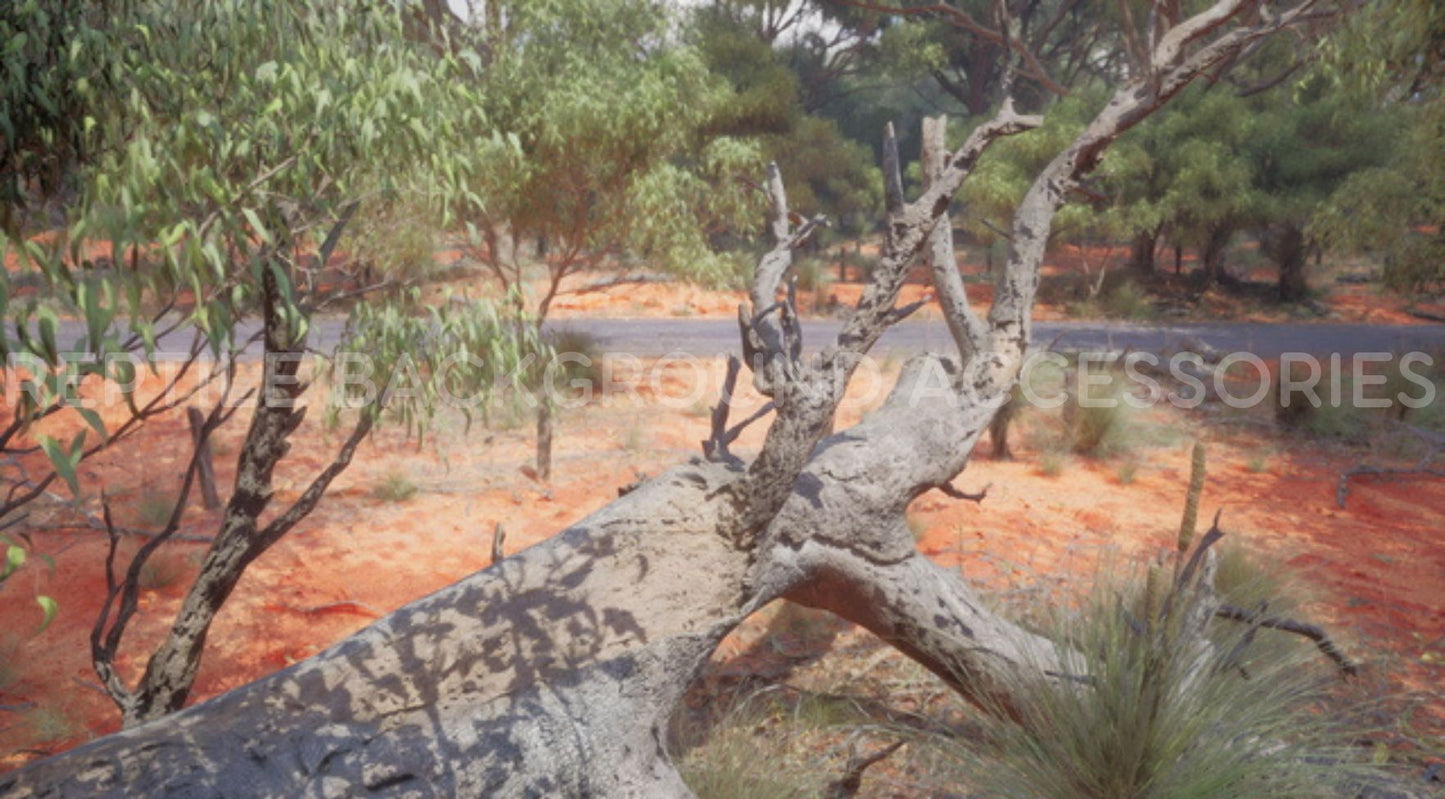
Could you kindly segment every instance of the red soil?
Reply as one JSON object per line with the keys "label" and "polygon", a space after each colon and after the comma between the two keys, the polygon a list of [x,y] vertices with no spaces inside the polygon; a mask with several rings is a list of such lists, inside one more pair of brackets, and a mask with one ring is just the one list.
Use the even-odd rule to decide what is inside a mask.
{"label": "red soil", "polygon": [[[547,488],[525,477],[531,440],[525,418],[512,429],[461,431],[460,424],[442,424],[421,447],[392,427],[369,440],[316,512],[251,567],[211,633],[195,693],[197,699],[213,696],[313,654],[398,606],[487,566],[493,525],[505,522],[508,553],[537,542],[616,497],[616,488],[694,454],[708,426],[703,407],[716,395],[722,368],[713,362],[699,373],[678,365],[634,375],[637,396],[566,412],[561,416],[554,482]],[[1208,514],[1222,507],[1224,528],[1251,548],[1276,558],[1314,588],[1313,620],[1327,624],[1386,687],[1414,696],[1413,731],[1426,736],[1445,733],[1438,696],[1445,666],[1445,483],[1360,483],[1343,511],[1334,506],[1335,480],[1354,456],[1296,442],[1270,456],[1267,473],[1250,472],[1246,464],[1281,442],[1202,428],[1181,416],[1157,421],[1209,440],[1210,476],[1202,504]],[[1071,460],[1057,477],[1044,476],[1026,445],[1015,463],[978,459],[957,482],[965,488],[993,485],[981,506],[926,494],[911,507],[923,553],[961,569],[987,590],[1069,591],[1102,558],[1153,553],[1173,541],[1188,467],[1187,439],[1170,446],[1136,451],[1137,474],[1127,486],[1118,480],[1119,461]],[[70,506],[52,500],[37,507],[30,529],[37,552],[54,556],[54,572],[32,562],[0,591],[0,627],[7,641],[0,697],[0,768],[15,766],[117,728],[118,715],[90,669],[87,640],[104,594],[105,534],[83,526]],[[88,461],[82,470],[83,506],[93,512],[101,489],[110,497],[122,524],[145,526],[146,496],[170,495],[187,454],[184,421],[178,415],[160,420],[122,448]],[[133,681],[175,610],[205,545],[180,541],[166,546],[122,650],[121,673]],[[277,504],[294,499],[340,441],[309,420],[277,477]],[[218,433],[218,477],[225,494],[245,424],[243,412]],[[411,501],[389,502],[373,497],[373,489],[395,471],[421,489]],[[61,611],[53,626],[36,636],[36,593],[55,596]],[[219,514],[200,511],[197,500],[183,531],[200,536],[215,532]],[[720,660],[745,651],[761,632],[754,622],[723,644]],[[846,425],[878,401],[853,402],[842,414]],[[760,398],[743,389],[740,413],[760,404]],[[763,430],[755,425],[739,446],[755,447]]]}

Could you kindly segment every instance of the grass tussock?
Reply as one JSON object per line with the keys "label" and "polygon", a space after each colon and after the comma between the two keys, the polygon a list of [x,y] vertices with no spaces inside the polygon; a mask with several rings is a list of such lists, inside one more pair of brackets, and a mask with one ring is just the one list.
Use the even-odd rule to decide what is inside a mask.
{"label": "grass tussock", "polygon": [[1112,372],[1094,376],[1089,384],[1080,380],[1078,390],[1068,392],[1062,409],[1064,446],[1072,453],[1088,457],[1106,457],[1124,452],[1132,446],[1133,408],[1126,403],[1127,382],[1122,375]]}
{"label": "grass tussock", "polygon": [[197,564],[192,557],[183,552],[168,548],[156,552],[141,565],[137,579],[138,585],[143,591],[165,591],[187,582]]}
{"label": "grass tussock", "polygon": [[788,743],[805,727],[815,722],[811,711],[801,718],[790,714],[777,704],[755,694],[728,709],[714,724],[682,723],[675,725],[676,746],[687,751],[677,759],[678,768],[685,782],[700,799],[753,799],[760,797],[783,799],[811,799],[819,794],[823,777],[809,768],[804,759],[790,755]]}
{"label": "grass tussock", "polygon": [[[1012,692],[1027,699],[1011,720],[990,721],[983,737],[953,744],[974,766],[980,796],[1025,799],[1216,799],[1220,797],[1330,797],[1365,771],[1343,744],[1350,739],[1321,710],[1335,673],[1308,647],[1283,643],[1264,645],[1253,639],[1277,634],[1260,631],[1251,637],[1247,625],[1211,620],[1203,637],[1190,619],[1190,608],[1201,596],[1188,591],[1173,593],[1158,590],[1172,581],[1171,570],[1156,566],[1149,578],[1120,581],[1103,577],[1077,611],[1051,614],[1046,633],[1060,644],[1057,655],[1087,676],[1017,684]],[[1220,583],[1229,582],[1228,590],[1268,591],[1240,554]]]}
{"label": "grass tussock", "polygon": [[604,378],[604,348],[595,336],[580,330],[565,328],[549,333],[548,340],[555,355],[544,376],[550,388],[564,395],[586,398],[594,397],[602,389]]}
{"label": "grass tussock", "polygon": [[418,488],[405,474],[398,470],[391,470],[371,491],[373,498],[385,502],[405,502],[417,494]]}
{"label": "grass tussock", "polygon": [[157,530],[164,528],[168,523],[176,505],[177,499],[176,493],[146,486],[136,499],[132,512],[136,522],[142,529]]}

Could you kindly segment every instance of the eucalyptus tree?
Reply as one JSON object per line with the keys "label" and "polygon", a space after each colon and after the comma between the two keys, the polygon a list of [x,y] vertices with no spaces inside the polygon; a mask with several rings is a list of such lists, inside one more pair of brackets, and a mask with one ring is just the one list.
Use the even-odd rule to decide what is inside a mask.
{"label": "eucalyptus tree", "polygon": [[1352,174],[1335,190],[1311,224],[1310,232],[1327,246],[1345,250],[1368,250],[1382,257],[1385,282],[1397,290],[1418,293],[1438,292],[1445,287],[1445,8],[1422,0],[1381,0],[1353,17],[1330,42],[1321,68],[1373,99],[1372,108],[1397,120],[1402,128],[1397,146],[1381,164]]}
{"label": "eucalyptus tree", "polygon": [[[202,440],[239,410],[250,414],[231,493],[212,543],[168,634],[134,686],[124,684],[113,663],[137,608],[139,575],[148,557],[180,528],[201,448],[192,448],[173,513],[127,563],[116,563],[119,529],[103,514],[113,544],[107,566],[109,592],[90,640],[97,674],[131,726],[181,708],[196,676],[210,625],[247,566],[310,513],[387,408],[409,424],[422,424],[443,395],[479,398],[515,369],[521,342],[511,321],[487,306],[444,305],[421,324],[413,276],[374,252],[343,257],[348,234],[413,208],[413,223],[442,227],[455,220],[473,175],[513,148],[506,138],[494,134],[470,79],[481,68],[475,56],[436,48],[413,34],[418,18],[404,5],[294,0],[137,0],[71,31],[69,54],[87,52],[84,69],[35,68],[81,114],[76,200],[60,228],[9,237],[25,264],[20,275],[0,278],[6,310],[14,322],[4,341],[11,364],[28,375],[1,444],[19,456],[41,419],[74,412],[86,423],[68,443],[35,435],[49,462],[48,475],[16,479],[4,510],[62,480],[78,498],[77,464],[164,411],[193,401],[205,406]],[[296,500],[273,508],[272,478],[307,410],[310,382],[326,369],[306,367],[313,315],[344,299],[357,308],[341,348],[363,347],[374,379],[385,383],[392,372],[428,377],[420,387],[365,396],[361,374],[341,374],[334,397],[350,406],[342,444]],[[129,411],[118,428],[76,397],[74,387],[89,378],[114,384]],[[238,361],[249,348],[261,356],[260,384],[248,388],[238,381]],[[71,350],[56,338],[68,326],[81,334]],[[157,374],[162,390],[138,389],[148,371]],[[11,285],[32,277],[23,293]]]}
{"label": "eucalyptus tree", "polygon": [[[710,71],[725,81],[726,93],[703,128],[709,134],[748,142],[790,176],[790,195],[796,208],[830,216],[832,237],[860,236],[870,229],[881,201],[882,181],[870,146],[845,135],[837,120],[820,111],[821,97],[833,98],[848,77],[871,76],[879,70],[867,41],[868,26],[824,28],[826,18],[810,5],[748,1],[701,5],[690,14],[688,34]],[[856,106],[845,99],[836,102],[843,110]]]}
{"label": "eucalyptus tree", "polygon": [[665,729],[687,688],[725,636],[750,614],[778,596],[832,611],[863,625],[989,709],[1020,707],[1029,685],[1073,677],[1090,686],[1067,651],[1005,620],[978,598],[962,576],[920,554],[904,517],[910,499],[934,489],[965,497],[952,483],[1017,380],[1032,339],[1032,307],[1052,219],[1115,139],[1162,107],[1200,75],[1216,74],[1250,46],[1323,10],[1311,0],[1262,13],[1248,0],[1220,0],[1190,16],[1161,14],[1134,76],[1122,82],[1083,128],[1040,169],[1010,223],[1010,251],[987,316],[974,314],[957,271],[934,264],[931,274],[951,332],[950,353],[919,356],[907,364],[885,404],[858,425],[833,433],[835,411],[860,361],[886,329],[913,310],[896,304],[905,276],[932,243],[954,196],[992,142],[1042,125],[1006,101],[957,148],[929,165],[927,189],[906,200],[893,138],[885,138],[886,242],[862,296],[836,338],[808,355],[796,309],[782,281],[796,249],[821,220],[793,221],[780,173],[767,176],[772,247],[758,262],[739,319],[742,357],[730,367],[731,384],[747,362],[754,385],[773,405],[766,435],[757,453],[738,453],[725,390],[702,455],[626,491],[617,500],[546,541],[398,611],[318,655],[240,690],[0,777],[0,789],[15,795],[325,795],[432,792],[460,796],[691,796],[667,754]]}
{"label": "eucalyptus tree", "polygon": [[[756,145],[734,137],[710,134],[707,126],[728,96],[725,85],[711,74],[697,51],[677,41],[679,34],[665,9],[644,0],[521,0],[477,6],[455,30],[459,50],[472,55],[482,67],[468,80],[479,110],[495,123],[511,146],[502,157],[459,181],[475,201],[464,210],[472,253],[526,310],[534,329],[539,329],[567,279],[586,269],[625,269],[639,265],[702,282],[727,283],[737,272],[737,260],[710,247],[711,237],[729,231],[747,233],[754,228],[761,196],[738,178],[756,173],[761,163]],[[551,407],[544,390],[538,401],[538,473],[545,480],[550,469]],[[542,289],[526,298],[532,272],[540,272]]]}

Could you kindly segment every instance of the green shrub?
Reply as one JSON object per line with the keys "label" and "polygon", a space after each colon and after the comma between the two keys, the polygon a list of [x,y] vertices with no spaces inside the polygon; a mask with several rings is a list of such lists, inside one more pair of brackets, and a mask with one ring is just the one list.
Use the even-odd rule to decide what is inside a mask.
{"label": "green shrub", "polygon": [[832,277],[829,273],[828,266],[822,258],[810,255],[802,255],[795,258],[791,270],[792,275],[797,278],[797,288],[801,291],[826,291],[832,284]]}
{"label": "green shrub", "polygon": [[80,731],[80,726],[65,713],[55,709],[42,707],[29,711],[25,715],[31,738],[35,743],[49,743],[72,738]]}
{"label": "green shrub", "polygon": [[148,486],[143,489],[134,506],[134,515],[137,523],[145,528],[156,530],[164,528],[168,523],[175,508],[178,497],[176,493],[164,491]]}
{"label": "green shrub", "polygon": [[1038,463],[1038,470],[1042,475],[1050,477],[1058,477],[1064,470],[1066,462],[1066,458],[1063,454],[1055,452],[1046,452],[1040,455]]}
{"label": "green shrub", "polygon": [[1138,464],[1133,461],[1126,461],[1119,464],[1116,470],[1116,479],[1120,485],[1128,485],[1133,482],[1137,474]]}
{"label": "green shrub", "polygon": [[154,552],[141,566],[138,577],[138,585],[142,590],[162,591],[180,584],[186,579],[195,564],[185,553],[172,550]]}
{"label": "green shrub", "polygon": [[1155,310],[1152,300],[1133,280],[1124,280],[1111,287],[1101,299],[1101,309],[1107,318],[1130,320],[1147,320],[1155,317]]}

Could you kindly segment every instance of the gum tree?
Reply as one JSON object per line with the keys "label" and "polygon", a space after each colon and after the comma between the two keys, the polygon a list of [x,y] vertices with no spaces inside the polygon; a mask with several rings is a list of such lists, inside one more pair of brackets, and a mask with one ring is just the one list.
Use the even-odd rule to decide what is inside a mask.
{"label": "gum tree", "polygon": [[[78,165],[66,165],[79,193],[61,228],[10,240],[27,265],[3,287],[14,334],[5,344],[29,379],[20,395],[8,398],[14,417],[0,444],[20,449],[39,420],[73,411],[87,423],[71,442],[36,439],[49,461],[48,475],[14,482],[4,511],[60,479],[78,496],[77,467],[82,459],[123,439],[147,419],[193,401],[204,408],[201,441],[238,411],[250,415],[233,487],[214,538],[173,625],[136,684],[127,685],[113,664],[137,608],[141,569],[154,551],[179,530],[199,465],[199,446],[191,450],[178,501],[162,530],[152,531],[129,563],[117,563],[118,529],[106,505],[103,516],[113,544],[107,563],[109,593],[90,640],[95,668],[130,726],[181,708],[196,676],[210,625],[248,565],[309,514],[389,405],[373,401],[348,414],[342,444],[296,500],[274,508],[271,480],[307,410],[313,316],[341,300],[359,303],[341,348],[363,347],[378,380],[405,365],[409,374],[445,373],[452,394],[478,398],[514,370],[519,342],[513,323],[483,305],[444,305],[420,325],[413,275],[373,253],[342,257],[349,233],[377,224],[398,208],[418,208],[436,225],[448,225],[467,179],[510,145],[492,133],[469,80],[480,66],[475,59],[415,41],[428,21],[405,6],[351,2],[201,0],[195,3],[139,2],[115,6],[115,16],[70,29],[70,52],[85,53],[52,83],[82,115]],[[114,384],[129,408],[123,424],[107,426],[99,412],[75,401],[73,386],[87,380]],[[391,392],[389,410],[418,425],[436,405],[436,384],[426,391]],[[261,360],[260,386],[238,384],[238,363],[245,356]],[[159,376],[160,392],[137,388],[147,371]],[[24,294],[11,284],[30,279]]]}
{"label": "gum tree", "polygon": [[[676,43],[669,16],[651,3],[636,0],[517,1],[474,8],[466,21],[450,25],[459,47],[473,54],[480,66],[469,82],[479,106],[513,145],[503,157],[463,181],[476,201],[465,210],[471,252],[528,313],[534,331],[539,330],[567,279],[586,269],[625,270],[639,265],[706,283],[726,283],[737,271],[736,262],[710,248],[710,237],[723,232],[747,233],[754,229],[759,196],[737,178],[755,175],[761,165],[756,145],[707,129],[727,93],[694,49]],[[544,395],[538,405],[538,475],[549,478],[552,407]],[[541,274],[541,290],[527,297],[531,276]]]}

